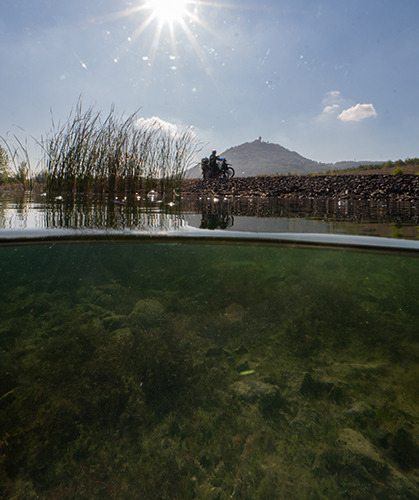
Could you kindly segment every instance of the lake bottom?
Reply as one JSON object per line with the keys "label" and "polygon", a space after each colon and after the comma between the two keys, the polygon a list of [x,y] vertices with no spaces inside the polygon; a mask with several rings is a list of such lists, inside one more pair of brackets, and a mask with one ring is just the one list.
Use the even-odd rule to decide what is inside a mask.
{"label": "lake bottom", "polygon": [[413,256],[328,249],[243,244],[171,243],[75,243],[0,247],[0,493],[3,498],[228,499],[419,498],[419,308],[419,260]]}

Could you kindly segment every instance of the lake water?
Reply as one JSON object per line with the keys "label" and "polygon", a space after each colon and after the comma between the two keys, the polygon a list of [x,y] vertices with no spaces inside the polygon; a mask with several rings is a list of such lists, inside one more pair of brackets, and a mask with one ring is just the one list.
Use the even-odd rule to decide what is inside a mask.
{"label": "lake water", "polygon": [[419,209],[414,202],[356,202],[348,200],[305,200],[240,198],[234,199],[205,198],[199,199],[181,199],[174,197],[163,200],[151,196],[139,200],[135,197],[105,200],[86,197],[75,197],[67,195],[50,197],[32,193],[21,194],[3,193],[0,197],[0,229],[50,229],[55,228],[78,229],[143,229],[160,230],[193,228],[276,233],[344,234],[409,239],[419,239]]}
{"label": "lake water", "polygon": [[[419,244],[415,236],[414,218],[398,214],[399,222],[380,220],[365,213],[360,231],[352,218],[360,207],[348,207],[348,213],[336,218],[333,206],[314,207],[311,217],[294,205],[274,214],[272,205],[243,200],[223,203],[212,200],[137,203],[51,200],[32,200],[22,203],[3,198],[0,219],[0,464],[0,491],[3,498],[105,498],[208,499],[419,498],[419,307]],[[367,227],[374,236],[362,236]],[[386,233],[396,224],[392,238]],[[252,202],[258,213],[250,212]]]}

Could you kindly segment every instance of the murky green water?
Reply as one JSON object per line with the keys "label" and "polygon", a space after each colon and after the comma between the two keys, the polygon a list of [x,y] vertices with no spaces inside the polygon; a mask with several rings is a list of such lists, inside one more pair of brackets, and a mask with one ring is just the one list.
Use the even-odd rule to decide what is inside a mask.
{"label": "murky green water", "polygon": [[419,498],[419,308],[419,261],[416,257],[265,245],[153,243],[82,243],[0,247],[0,494],[5,498],[225,499],[352,498]]}

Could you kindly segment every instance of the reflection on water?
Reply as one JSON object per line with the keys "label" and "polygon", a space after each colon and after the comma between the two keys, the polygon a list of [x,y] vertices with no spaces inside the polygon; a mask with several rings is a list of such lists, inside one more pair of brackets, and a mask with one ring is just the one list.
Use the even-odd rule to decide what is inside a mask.
{"label": "reflection on water", "polygon": [[344,200],[314,199],[296,200],[292,199],[240,198],[219,199],[215,198],[195,199],[180,198],[176,196],[163,200],[155,193],[142,199],[135,197],[131,199],[113,199],[107,200],[84,197],[63,196],[50,198],[32,193],[18,195],[7,193],[0,197],[0,229],[37,229],[60,228],[82,229],[86,228],[101,229],[138,229],[171,230],[190,226],[203,229],[224,229],[236,231],[317,233],[326,233],[380,236],[395,238],[419,239],[419,221],[418,209],[413,202],[390,202],[376,201],[372,202]]}
{"label": "reflection on water", "polygon": [[223,230],[234,226],[234,218],[232,215],[228,215],[224,213],[217,213],[212,210],[207,210],[209,211],[204,210],[202,214],[200,228],[203,229],[208,229],[212,230],[217,229],[221,229]]}
{"label": "reflection on water", "polygon": [[405,256],[261,245],[181,244],[168,240],[163,243],[95,243],[0,247],[0,497],[5,498],[109,498],[212,499],[419,498],[419,434],[419,330],[419,259]]}
{"label": "reflection on water", "polygon": [[28,193],[18,197],[7,194],[0,200],[0,228],[7,229],[52,229],[56,228],[77,229],[136,229],[171,230],[185,226],[185,220],[180,211],[180,204],[170,201],[157,200],[154,196],[129,202],[124,200],[113,199],[107,200],[84,197],[75,197],[71,196],[47,199],[38,195],[32,195]]}

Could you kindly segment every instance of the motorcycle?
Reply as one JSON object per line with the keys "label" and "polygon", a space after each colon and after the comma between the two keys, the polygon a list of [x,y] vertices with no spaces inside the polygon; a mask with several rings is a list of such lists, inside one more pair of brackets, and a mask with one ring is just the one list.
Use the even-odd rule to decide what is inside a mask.
{"label": "motorcycle", "polygon": [[217,178],[219,177],[228,179],[234,177],[235,172],[232,166],[228,164],[225,158],[220,159],[222,160],[217,160],[216,164],[216,168],[212,169],[209,162],[209,159],[205,157],[201,161],[201,168],[204,180],[213,178]]}

